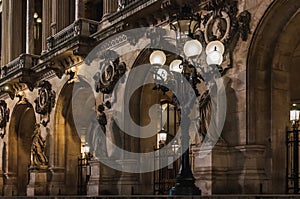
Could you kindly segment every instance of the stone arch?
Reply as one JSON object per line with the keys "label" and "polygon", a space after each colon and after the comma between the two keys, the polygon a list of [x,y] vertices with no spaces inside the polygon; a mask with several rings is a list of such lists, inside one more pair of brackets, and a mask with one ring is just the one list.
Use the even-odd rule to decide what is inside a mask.
{"label": "stone arch", "polygon": [[[89,98],[91,89],[87,83],[81,83],[80,81],[79,85],[72,83],[66,83],[63,87],[59,95],[56,106],[55,115],[54,135],[53,138],[54,153],[52,157],[52,169],[57,179],[52,178],[54,181],[57,180],[56,189],[51,192],[53,192],[71,195],[77,194],[78,167],[77,169],[78,159],[81,155],[81,149],[82,145],[85,140],[84,136],[86,132],[80,132],[86,130],[89,126],[85,126],[78,127],[78,114],[84,114],[85,112],[86,105],[91,103],[95,104],[95,99],[94,101]],[[79,119],[85,118],[87,119],[82,122],[84,126],[89,124],[88,118],[91,118],[87,116]],[[74,98],[80,99],[81,103],[74,103]],[[86,102],[85,97],[90,100]],[[88,110],[92,110],[90,106]]]}
{"label": "stone arch", "polygon": [[[28,102],[24,104],[16,104],[13,110],[9,126],[8,145],[8,179],[6,186],[8,189],[6,189],[5,194],[11,195],[15,195],[26,196],[26,190],[29,179],[28,176],[28,169],[30,165],[31,155],[31,149],[32,137],[36,120],[35,113],[32,105]],[[7,187],[9,183],[14,186],[10,187]],[[13,182],[9,182],[10,179]]]}
{"label": "stone arch", "polygon": [[[157,142],[156,138],[156,133],[158,132],[156,123],[157,124],[161,123],[160,122],[159,114],[150,112],[150,108],[154,105],[159,106],[161,100],[170,100],[170,96],[162,94],[163,93],[153,89],[155,85],[153,84],[143,84],[150,78],[152,78],[152,73],[150,65],[148,70],[139,71],[138,78],[130,73],[124,86],[124,96],[125,104],[129,104],[129,107],[128,107],[131,119],[136,125],[141,127],[150,125],[150,127],[155,132],[151,132],[151,136],[147,138],[143,138],[139,139],[126,134],[126,132],[138,131],[142,134],[141,129],[134,129],[129,125],[125,124],[125,134],[123,138],[124,142],[124,149],[132,152],[136,152],[145,153],[153,151],[155,146]],[[140,188],[140,192],[146,194],[153,194],[153,173],[149,172],[139,174],[139,183],[141,183]],[[138,55],[135,60],[131,67],[133,69],[145,64],[149,64],[149,58],[153,50],[146,48],[144,48]],[[135,85],[143,85],[135,90],[134,91]],[[144,158],[137,161],[148,162]],[[149,168],[153,168],[153,164],[148,164]],[[133,95],[129,96],[130,92]],[[125,116],[126,119],[130,119],[129,118]]]}
{"label": "stone arch", "polygon": [[260,144],[266,146],[266,162],[265,162],[267,174],[271,180],[269,185],[271,193],[281,193],[285,192],[283,184],[285,183],[285,153],[283,149],[285,148],[285,133],[288,123],[290,103],[290,89],[289,80],[291,75],[290,70],[291,61],[295,50],[298,47],[300,40],[298,36],[300,29],[298,25],[300,22],[300,16],[298,10],[300,7],[300,2],[296,1],[291,1],[279,0],[273,2],[265,13],[255,32],[250,46],[247,63],[247,144]]}

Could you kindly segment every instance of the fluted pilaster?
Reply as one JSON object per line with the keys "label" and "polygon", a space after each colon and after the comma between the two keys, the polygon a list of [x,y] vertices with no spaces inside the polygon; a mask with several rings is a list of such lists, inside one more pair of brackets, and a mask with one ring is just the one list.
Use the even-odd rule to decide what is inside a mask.
{"label": "fluted pilaster", "polygon": [[26,3],[26,53],[29,54],[34,54],[34,37],[33,39],[34,31],[34,17],[33,19],[34,13],[34,0],[27,0]]}
{"label": "fluted pilaster", "polygon": [[118,5],[118,0],[104,0],[103,3],[103,19],[104,19],[110,15],[111,14],[117,11]]}
{"label": "fluted pilaster", "polygon": [[43,16],[42,33],[43,31],[42,38],[42,51],[45,51],[47,48],[46,42],[47,38],[51,35],[51,20],[52,14],[51,16],[52,5],[51,0],[43,0]]}

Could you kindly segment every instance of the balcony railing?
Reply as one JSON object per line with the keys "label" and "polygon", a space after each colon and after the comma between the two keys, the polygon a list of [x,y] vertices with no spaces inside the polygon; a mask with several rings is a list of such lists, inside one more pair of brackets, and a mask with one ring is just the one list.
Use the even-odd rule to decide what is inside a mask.
{"label": "balcony railing", "polygon": [[27,54],[21,54],[20,56],[1,68],[1,75],[0,84],[4,83],[7,80],[11,78],[17,78],[22,74],[22,70],[25,69],[30,69],[35,65],[36,65],[39,58],[39,56]]}
{"label": "balcony railing", "polygon": [[140,2],[140,0],[119,0],[120,4],[119,2],[119,6],[118,10],[124,9],[125,8],[135,3]]}
{"label": "balcony railing", "polygon": [[56,48],[63,47],[69,42],[78,37],[89,37],[89,36],[97,31],[98,22],[86,19],[79,19],[59,32],[53,36],[49,37],[47,40],[47,52],[48,52]]}

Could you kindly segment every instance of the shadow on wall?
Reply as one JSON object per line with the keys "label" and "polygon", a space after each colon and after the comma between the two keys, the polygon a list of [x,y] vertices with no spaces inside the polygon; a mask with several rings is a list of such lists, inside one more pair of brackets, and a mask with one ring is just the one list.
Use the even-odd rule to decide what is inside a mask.
{"label": "shadow on wall", "polygon": [[233,81],[237,81],[236,84],[241,84],[241,80],[237,79],[234,80],[228,77],[226,77],[227,84],[225,85],[227,101],[227,107],[226,118],[222,135],[228,145],[229,149],[228,160],[227,186],[226,194],[238,194],[243,193],[243,186],[244,182],[241,176],[244,163],[244,158],[245,158],[241,152],[233,146],[239,145],[241,139],[240,134],[243,132],[239,130],[240,126],[239,115],[241,115],[238,109],[238,98],[235,90],[233,87]]}

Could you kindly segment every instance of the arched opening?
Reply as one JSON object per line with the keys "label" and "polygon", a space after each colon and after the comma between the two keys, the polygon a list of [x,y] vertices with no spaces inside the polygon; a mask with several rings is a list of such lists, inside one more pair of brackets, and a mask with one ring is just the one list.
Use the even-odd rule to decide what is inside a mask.
{"label": "arched opening", "polygon": [[36,120],[34,110],[31,104],[27,102],[28,103],[22,104],[18,104],[14,107],[11,118],[9,128],[8,147],[9,145],[8,154],[8,177],[14,180],[12,182],[17,187],[12,187],[11,192],[6,194],[13,195],[26,196],[26,190],[29,179],[28,173],[28,169],[30,165],[30,161],[32,137]]}
{"label": "arched opening", "polygon": [[[54,147],[54,153],[51,158],[50,156],[51,166],[54,173],[53,176],[59,176],[60,182],[53,182],[55,187],[57,186],[54,194],[64,194],[73,195],[78,194],[78,159],[81,155],[82,146],[85,141],[85,135],[91,120],[91,111],[94,113],[95,99],[88,96],[93,95],[91,88],[88,87],[88,84],[80,84],[80,86],[74,85],[74,83],[66,83],[62,89],[58,98],[55,115],[55,123],[53,143]],[[75,98],[76,102],[71,101]]]}
{"label": "arched opening", "polygon": [[247,70],[247,127],[247,143],[265,145],[266,149],[265,169],[267,176],[270,180],[266,184],[269,189],[264,191],[275,193],[283,193],[286,191],[284,186],[286,178],[285,167],[285,141],[286,129],[289,125],[289,113],[290,105],[293,101],[298,99],[298,91],[300,88],[293,83],[299,76],[300,70],[295,67],[295,63],[299,63],[299,45],[300,39],[298,35],[300,31],[299,24],[300,20],[300,16],[298,11],[300,7],[300,2],[279,0],[275,2],[270,6],[254,34],[248,57]]}
{"label": "arched opening", "polygon": [[[139,70],[138,79],[135,73],[130,73],[126,83],[124,95],[125,104],[129,104],[130,119],[139,127],[143,127],[147,126],[147,130],[142,128],[137,129],[129,125],[125,124],[125,134],[123,138],[124,142],[123,146],[127,151],[143,153],[148,153],[158,149],[158,133],[161,127],[161,117],[163,116],[168,117],[161,112],[161,104],[172,101],[172,97],[170,93],[163,93],[162,91],[155,89],[155,83],[149,83],[145,84],[145,82],[153,82],[153,72],[150,65],[149,65],[148,70]],[[158,192],[159,187],[157,183],[159,179],[157,177],[163,177],[155,171],[153,172],[143,173],[139,174],[138,179],[141,184],[140,188],[140,192],[146,194],[167,194],[168,185],[166,184],[164,191]],[[145,64],[149,64],[149,56],[153,51],[149,49],[145,49],[140,52],[133,65],[132,64],[132,69],[136,68]],[[151,161],[147,160],[146,157],[140,157],[139,161],[142,163],[149,162],[146,167],[155,169],[159,169],[155,163],[159,164],[159,158],[169,158],[167,157],[150,157]],[[137,138],[126,134],[126,132],[131,132],[133,131],[137,131],[141,134],[150,136],[146,138]],[[167,172],[172,173],[172,170],[176,167],[165,167],[163,172],[165,173],[164,177],[169,177],[172,175],[167,175]],[[167,57],[167,63],[170,63],[172,59],[172,55]],[[168,131],[167,123],[162,126]],[[136,85],[141,85],[141,86],[136,89]],[[169,132],[170,136],[175,134]],[[126,115],[125,119],[129,119]],[[154,160],[154,164],[152,164],[152,160]],[[165,179],[171,181],[172,179]],[[162,179],[160,179],[163,183]]]}

